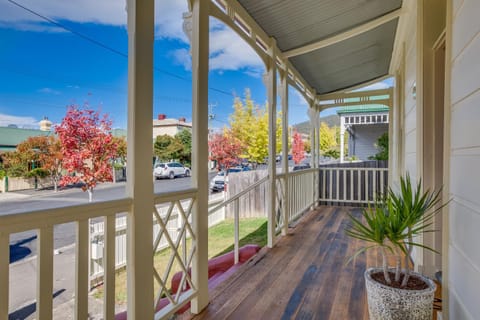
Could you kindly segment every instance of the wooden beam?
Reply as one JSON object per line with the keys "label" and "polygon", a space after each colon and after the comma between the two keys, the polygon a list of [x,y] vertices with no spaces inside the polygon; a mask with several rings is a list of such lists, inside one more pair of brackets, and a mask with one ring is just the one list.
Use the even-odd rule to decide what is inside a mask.
{"label": "wooden beam", "polygon": [[304,54],[321,48],[326,47],[353,37],[371,30],[386,23],[399,17],[402,13],[402,9],[400,8],[371,21],[334,36],[300,47],[290,50],[283,52],[283,57],[288,58]]}

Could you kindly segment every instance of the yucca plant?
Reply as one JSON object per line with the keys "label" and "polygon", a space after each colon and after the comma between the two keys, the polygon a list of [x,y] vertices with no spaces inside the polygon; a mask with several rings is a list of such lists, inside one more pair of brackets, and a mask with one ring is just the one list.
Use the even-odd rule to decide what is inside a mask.
{"label": "yucca plant", "polygon": [[414,188],[408,173],[405,178],[400,177],[400,189],[398,193],[389,187],[387,194],[375,201],[375,203],[362,211],[362,215],[359,219],[350,214],[351,227],[345,231],[347,235],[371,243],[359,249],[350,259],[361,253],[373,248],[379,248],[382,256],[382,265],[385,281],[389,285],[391,285],[387,256],[388,252],[396,257],[395,274],[395,281],[399,282],[401,271],[401,254],[405,257],[405,266],[404,277],[401,284],[401,288],[406,287],[410,275],[409,260],[413,245],[436,252],[433,249],[414,241],[415,237],[427,232],[432,232],[433,217],[444,206],[437,206],[440,201],[441,190],[434,192],[429,191],[421,192],[421,179]]}

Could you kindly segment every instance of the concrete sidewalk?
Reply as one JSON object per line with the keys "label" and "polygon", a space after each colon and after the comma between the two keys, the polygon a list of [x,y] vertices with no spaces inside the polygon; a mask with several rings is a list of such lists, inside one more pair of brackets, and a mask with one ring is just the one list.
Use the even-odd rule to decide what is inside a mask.
{"label": "concrete sidewalk", "polygon": [[[10,281],[9,320],[30,320],[36,318],[36,308],[35,299],[37,276],[36,277],[37,263],[37,259],[33,257],[10,265]],[[75,285],[73,276],[75,268],[75,246],[69,246],[58,251],[54,258],[53,308],[53,319],[74,319],[74,309],[75,303],[74,299]],[[103,302],[91,296],[89,298],[89,319],[103,319]]]}

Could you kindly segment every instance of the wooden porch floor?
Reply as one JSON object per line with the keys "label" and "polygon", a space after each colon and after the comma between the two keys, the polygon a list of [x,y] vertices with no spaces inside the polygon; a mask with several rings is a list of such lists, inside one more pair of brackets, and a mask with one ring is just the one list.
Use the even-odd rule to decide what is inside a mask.
{"label": "wooden porch floor", "polygon": [[350,257],[360,245],[359,241],[348,237],[343,233],[348,221],[347,211],[351,210],[354,214],[359,214],[360,210],[346,207],[319,207],[302,218],[296,226],[290,229],[288,236],[282,237],[272,249],[265,248],[231,277],[210,293],[210,304],[203,312],[192,319],[368,319],[368,315],[363,274],[366,266],[377,265],[378,256],[374,253],[360,255],[353,261],[345,266],[346,257]]}

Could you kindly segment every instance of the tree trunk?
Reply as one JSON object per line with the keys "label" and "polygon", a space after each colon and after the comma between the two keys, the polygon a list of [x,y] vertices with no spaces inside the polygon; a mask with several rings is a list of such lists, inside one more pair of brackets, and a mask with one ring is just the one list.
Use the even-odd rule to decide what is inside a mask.
{"label": "tree trunk", "polygon": [[381,249],[382,257],[382,264],[385,281],[390,285],[391,284],[391,280],[388,271],[388,267],[387,258],[385,250],[386,249],[382,247]]}
{"label": "tree trunk", "polygon": [[92,202],[93,200],[93,188],[88,188],[87,190],[89,198],[89,202]]}
{"label": "tree trunk", "polygon": [[[411,244],[408,248],[408,253],[405,257],[405,273],[401,286],[402,288],[406,286],[408,282],[410,274],[409,273],[409,258],[410,258],[413,247]],[[412,236],[409,236],[409,242],[412,243],[413,241],[413,240]],[[408,231],[410,234],[410,229]]]}
{"label": "tree trunk", "polygon": [[401,258],[398,254],[395,258],[396,260],[396,267],[395,276],[395,280],[397,283],[400,279],[401,267]]}

